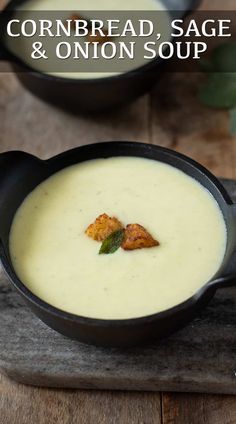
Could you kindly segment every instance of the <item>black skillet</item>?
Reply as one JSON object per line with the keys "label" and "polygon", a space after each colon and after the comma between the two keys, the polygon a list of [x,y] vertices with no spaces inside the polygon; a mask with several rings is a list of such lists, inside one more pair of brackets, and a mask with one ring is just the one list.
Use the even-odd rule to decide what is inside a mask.
{"label": "black skillet", "polygon": [[[236,284],[235,276],[229,270],[230,260],[236,248],[236,207],[219,181],[202,166],[190,159],[176,152],[160,147],[146,144],[131,142],[112,142],[108,143],[92,144],[68,151],[45,161],[23,152],[8,152],[0,155],[0,255],[3,265],[12,283],[38,317],[52,328],[65,335],[83,342],[96,345],[125,347],[141,344],[167,336],[191,321],[211,299],[218,288]],[[26,196],[41,182],[54,173],[70,165],[97,158],[105,158],[115,156],[132,156],[148,158],[164,162],[176,167],[197,180],[213,194],[223,214],[227,229],[227,246],[223,263],[212,280],[207,283],[203,281],[203,286],[195,295],[183,303],[163,312],[137,319],[109,320],[92,319],[74,315],[62,311],[46,303],[30,292],[18,278],[14,271],[9,254],[9,233],[15,212]]]}

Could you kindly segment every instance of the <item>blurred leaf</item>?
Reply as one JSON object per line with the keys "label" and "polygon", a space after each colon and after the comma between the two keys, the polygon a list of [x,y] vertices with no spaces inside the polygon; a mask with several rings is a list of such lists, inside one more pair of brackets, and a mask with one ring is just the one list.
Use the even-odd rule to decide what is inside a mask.
{"label": "blurred leaf", "polygon": [[236,72],[236,43],[234,42],[229,42],[218,46],[214,50],[211,57],[211,62],[213,70],[213,71],[227,73],[227,72],[232,73]]}
{"label": "blurred leaf", "polygon": [[205,58],[201,58],[199,62],[200,68],[202,72],[212,72],[214,71],[212,62],[210,62],[212,61]]}
{"label": "blurred leaf", "polygon": [[208,77],[207,81],[202,87],[199,93],[199,97],[202,103],[207,106],[212,108],[221,109],[230,109],[236,107],[236,73],[211,73]]}

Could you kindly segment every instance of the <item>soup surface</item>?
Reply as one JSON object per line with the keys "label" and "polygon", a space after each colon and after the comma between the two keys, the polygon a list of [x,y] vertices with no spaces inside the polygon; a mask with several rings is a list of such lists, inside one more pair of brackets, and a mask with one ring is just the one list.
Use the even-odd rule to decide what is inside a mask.
{"label": "soup surface", "polygon": [[[212,195],[196,181],[182,172],[166,164],[148,159],[118,157],[89,161],[69,167],[55,174],[35,188],[26,198],[15,215],[10,234],[10,252],[14,268],[19,277],[31,291],[45,301],[65,311],[88,317],[110,319],[121,319],[139,317],[155,313],[177,305],[190,297],[214,275],[221,263],[225,252],[226,242],[226,228],[222,214]],[[88,237],[85,233],[86,227],[102,213],[117,217],[123,224],[138,223],[142,225],[160,242],[160,246],[130,251],[118,250],[112,254],[98,255],[100,243]]]}

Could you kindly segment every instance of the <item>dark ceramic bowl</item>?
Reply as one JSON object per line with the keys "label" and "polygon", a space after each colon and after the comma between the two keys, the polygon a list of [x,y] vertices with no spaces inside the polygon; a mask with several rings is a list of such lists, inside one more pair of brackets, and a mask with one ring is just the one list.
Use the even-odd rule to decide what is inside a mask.
{"label": "dark ceramic bowl", "polygon": [[[108,143],[92,144],[68,151],[45,161],[23,152],[9,152],[0,154],[0,257],[4,268],[12,283],[38,317],[52,328],[65,335],[86,343],[107,346],[117,346],[121,347],[138,345],[167,336],[191,321],[211,299],[217,289],[235,283],[235,275],[231,274],[228,269],[231,258],[236,247],[236,209],[226,191],[217,179],[199,164],[180,154],[164,148],[151,145],[131,142],[112,142]],[[227,229],[227,244],[225,256],[222,265],[214,277],[197,292],[188,300],[168,310],[153,315],[135,319],[113,320],[107,320],[93,319],[74,315],[62,311],[46,303],[30,292],[18,278],[13,268],[9,252],[9,234],[13,218],[17,209],[28,194],[40,183],[54,173],[70,165],[97,158],[106,158],[116,156],[135,156],[158,160],[176,167],[197,180],[210,191],[216,200],[223,214]]]}
{"label": "dark ceramic bowl", "polygon": [[[23,85],[30,91],[38,97],[56,106],[70,110],[74,112],[98,112],[121,106],[134,100],[152,88],[157,81],[159,74],[162,70],[164,62],[159,59],[155,59],[148,64],[142,66],[135,70],[112,77],[88,79],[70,79],[47,75],[38,71],[34,70],[17,58],[8,50],[2,45],[0,51],[0,58],[10,61],[14,71]],[[162,0],[168,10],[179,10],[179,15],[183,17],[196,9],[202,0]],[[5,10],[14,10],[16,6],[24,2],[24,0],[11,0]]]}

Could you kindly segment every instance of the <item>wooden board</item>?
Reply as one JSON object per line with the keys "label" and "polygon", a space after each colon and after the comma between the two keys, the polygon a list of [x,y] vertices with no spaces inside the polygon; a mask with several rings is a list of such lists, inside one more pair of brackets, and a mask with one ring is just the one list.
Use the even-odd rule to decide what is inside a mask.
{"label": "wooden board", "polygon": [[[30,95],[20,86],[13,75],[0,74],[0,151],[15,149],[23,149],[45,158],[70,148],[92,141],[122,139],[144,141],[169,147],[188,155],[199,161],[217,175],[236,179],[235,163],[236,159],[235,138],[229,136],[226,130],[228,123],[228,115],[223,111],[216,112],[200,106],[196,96],[198,84],[197,77],[186,75],[166,76],[163,82],[153,91],[125,109],[99,116],[88,117],[72,116],[56,110]],[[0,424],[46,424],[119,424],[236,424],[236,404],[234,396],[229,396],[188,393],[154,393],[111,391],[61,390],[24,386],[0,374]],[[204,0],[202,8],[217,10],[222,9],[222,0]],[[236,9],[235,0],[224,0],[224,8],[230,10]],[[9,0],[0,0],[1,6]]]}
{"label": "wooden board", "polygon": [[[2,272],[0,287],[0,369],[4,373],[20,382],[40,386],[98,389],[111,389],[165,391],[185,391],[236,394],[236,288],[220,290],[213,300],[200,316],[184,329],[167,339],[149,346],[126,350],[97,348],[70,340],[56,333],[36,318],[30,311],[16,292],[12,290]],[[226,185],[231,195],[236,201],[236,182],[225,180]]]}

